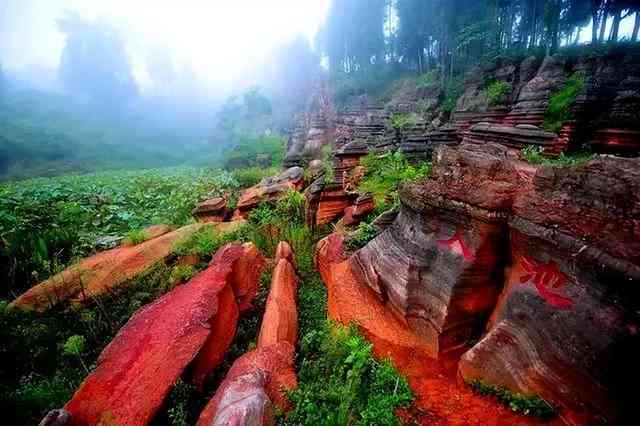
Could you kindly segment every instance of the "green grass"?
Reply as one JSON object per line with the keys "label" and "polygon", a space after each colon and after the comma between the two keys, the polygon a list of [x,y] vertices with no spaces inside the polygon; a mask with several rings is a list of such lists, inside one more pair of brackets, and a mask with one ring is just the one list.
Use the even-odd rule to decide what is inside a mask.
{"label": "green grass", "polygon": [[414,121],[410,115],[406,114],[393,113],[387,123],[387,125],[397,131],[401,131],[406,129],[414,123]]}
{"label": "green grass", "polygon": [[200,261],[205,262],[210,261],[212,257],[218,249],[224,245],[239,239],[239,231],[224,233],[217,231],[214,225],[208,224],[203,227],[191,235],[183,239],[176,242],[172,248],[172,252],[175,256],[180,257],[190,255],[194,255],[198,257]]}
{"label": "green grass", "polygon": [[541,147],[531,145],[523,149],[521,152],[522,157],[529,163],[535,165],[564,166],[577,166],[585,164],[592,160],[594,157],[593,153],[589,152],[582,152],[566,154],[562,153],[555,157],[545,156]]}
{"label": "green grass", "polygon": [[434,87],[439,84],[439,71],[433,70],[418,76],[415,81],[416,83],[416,87],[420,89],[426,89]]}
{"label": "green grass", "polygon": [[483,395],[496,397],[500,402],[508,407],[513,411],[526,415],[547,418],[552,418],[557,415],[558,409],[543,399],[536,395],[524,395],[512,392],[502,387],[496,386],[481,380],[475,380],[468,383],[476,393]]}
{"label": "green grass", "polygon": [[366,170],[366,175],[358,187],[359,192],[372,194],[377,208],[385,210],[399,203],[398,192],[399,186],[404,182],[418,180],[426,177],[430,170],[430,163],[424,162],[415,166],[409,163],[404,155],[400,151],[392,153],[388,153],[381,155],[371,152],[360,160],[360,164],[364,166]]}
{"label": "green grass", "polygon": [[289,394],[295,408],[279,422],[285,425],[401,425],[400,421],[396,418],[395,409],[408,406],[413,398],[407,382],[397,371],[389,361],[378,362],[372,355],[372,345],[363,338],[354,327],[346,327],[331,323],[326,324],[303,335],[300,347],[302,358],[299,374],[299,387]]}
{"label": "green grass", "polygon": [[545,114],[543,125],[544,129],[551,132],[558,133],[567,121],[572,118],[571,108],[575,103],[578,95],[584,87],[585,81],[584,76],[579,73],[575,73],[568,77],[564,87],[558,91],[552,93]]}

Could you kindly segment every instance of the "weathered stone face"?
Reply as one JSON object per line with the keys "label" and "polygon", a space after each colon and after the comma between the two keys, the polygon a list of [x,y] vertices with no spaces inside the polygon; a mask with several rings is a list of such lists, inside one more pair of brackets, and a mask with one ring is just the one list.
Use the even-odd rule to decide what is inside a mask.
{"label": "weathered stone face", "polygon": [[265,178],[258,184],[245,190],[242,194],[237,205],[237,211],[239,216],[253,209],[263,202],[268,202],[277,200],[288,190],[293,190],[297,191],[301,190],[304,183],[304,170],[300,167],[291,167],[277,176]]}
{"label": "weathered stone face", "polygon": [[192,212],[192,214],[198,221],[203,223],[214,222],[223,222],[227,215],[227,200],[223,197],[216,197],[199,203]]}
{"label": "weathered stone face", "polygon": [[[343,270],[328,266],[342,260],[329,261],[332,244],[328,240],[323,246],[324,259],[320,265],[325,281],[340,282],[345,276],[366,287],[375,296],[383,308],[370,301],[359,307],[358,317],[392,315],[421,342],[418,346],[432,357],[440,356],[452,349],[471,346],[459,363],[459,373],[466,380],[481,380],[524,394],[537,394],[563,409],[562,419],[578,425],[588,418],[611,422],[618,417],[623,400],[620,390],[632,379],[610,368],[640,354],[637,343],[639,330],[637,285],[640,279],[640,159],[598,157],[585,165],[565,167],[534,167],[519,160],[517,153],[497,144],[463,144],[457,149],[443,148],[437,152],[430,180],[405,186],[401,192],[402,208],[394,223],[346,262],[350,266]],[[378,334],[375,324],[369,324],[368,332],[378,339],[389,339]]]}

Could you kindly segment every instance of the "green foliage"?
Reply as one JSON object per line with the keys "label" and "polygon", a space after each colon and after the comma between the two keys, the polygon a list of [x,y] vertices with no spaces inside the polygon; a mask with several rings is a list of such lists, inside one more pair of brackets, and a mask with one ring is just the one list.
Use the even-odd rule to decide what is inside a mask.
{"label": "green foliage", "polygon": [[444,97],[442,101],[441,109],[447,113],[451,113],[455,108],[458,100],[462,94],[462,90],[463,88],[461,79],[454,79],[446,82],[444,88]]}
{"label": "green foliage", "polygon": [[496,105],[502,105],[507,99],[508,94],[512,91],[512,85],[506,82],[500,81],[493,81],[485,90],[485,94],[486,94],[489,105],[495,106]]}
{"label": "green foliage", "polygon": [[231,174],[234,179],[238,182],[240,188],[247,188],[255,185],[260,182],[263,178],[272,176],[277,175],[280,171],[280,169],[276,167],[263,168],[261,167],[246,167],[248,168],[237,169],[233,170]]}
{"label": "green foliage", "polygon": [[502,387],[498,387],[481,380],[475,380],[468,383],[474,390],[474,391],[482,395],[493,396],[497,398],[500,402],[509,407],[512,411],[527,415],[547,418],[551,418],[557,415],[558,409],[543,399],[536,395],[523,395],[512,392]]}
{"label": "green foliage", "polygon": [[333,166],[332,163],[332,149],[331,145],[326,145],[322,148],[324,171],[324,180],[325,184],[329,184],[333,183],[334,179],[335,179]]}
{"label": "green foliage", "polygon": [[171,283],[178,283],[185,282],[192,278],[195,275],[196,271],[194,267],[190,265],[177,265],[172,268],[169,278]]}
{"label": "green foliage", "polygon": [[189,403],[191,395],[193,394],[196,387],[179,379],[177,383],[174,386],[168,397],[168,404],[167,415],[169,419],[169,424],[173,426],[185,426],[189,425]]}
{"label": "green foliage", "polygon": [[80,335],[73,335],[68,338],[64,344],[63,349],[63,354],[70,356],[80,356],[85,350],[85,340],[84,336]]}
{"label": "green foliage", "polygon": [[282,424],[301,425],[369,425],[373,424],[390,425],[401,425],[395,414],[395,408],[409,406],[413,398],[406,379],[401,377],[390,362],[378,362],[372,355],[372,346],[356,331],[355,327],[345,327],[335,324],[326,323],[324,327],[319,328],[304,335],[301,344],[301,351],[304,357],[300,367],[298,388],[290,394],[295,407],[281,422]]}
{"label": "green foliage", "polygon": [[401,131],[404,130],[413,124],[414,124],[414,121],[410,115],[406,114],[393,113],[387,123],[387,125],[397,131]]}
{"label": "green foliage", "polygon": [[585,82],[584,76],[579,73],[575,73],[568,77],[564,87],[551,95],[547,108],[543,124],[543,128],[548,131],[558,133],[567,121],[571,119],[571,108],[575,103],[578,95],[583,89]]}
{"label": "green foliage", "polygon": [[124,244],[129,245],[136,245],[141,243],[149,239],[149,235],[145,229],[140,228],[138,229],[133,229],[126,233],[124,241]]}
{"label": "green foliage", "polygon": [[522,157],[529,163],[535,165],[564,166],[577,166],[585,164],[593,159],[594,155],[590,152],[581,152],[568,154],[562,153],[555,157],[544,156],[542,147],[531,145],[523,149],[521,152]]}
{"label": "green foliage", "polygon": [[176,242],[172,248],[172,253],[179,257],[190,255],[196,255],[201,261],[209,261],[219,248],[238,239],[240,231],[236,230],[235,232],[223,233],[219,232],[214,225],[208,224],[203,227],[196,232],[189,236]]}
{"label": "green foliage", "polygon": [[398,191],[400,184],[407,181],[412,181],[422,179],[428,175],[430,168],[430,163],[424,162],[417,166],[410,164],[402,152],[398,151],[393,153],[389,153],[381,155],[371,152],[361,159],[361,164],[366,168],[366,175],[358,187],[358,191],[364,193],[370,193],[374,198],[376,205],[381,208],[390,204],[394,205],[399,202]]}
{"label": "green foliage", "polygon": [[231,170],[239,168],[256,167],[266,168],[271,167],[280,167],[284,156],[284,142],[283,138],[273,135],[263,135],[256,138],[246,136],[239,139],[238,142],[224,152],[225,162],[225,168]]}
{"label": "green foliage", "polygon": [[8,415],[5,421],[9,424],[37,424],[48,410],[61,407],[68,401],[82,381],[100,353],[120,329],[138,309],[170,290],[170,268],[160,264],[146,274],[123,284],[118,291],[96,299],[92,307],[80,310],[71,309],[61,310],[56,309],[43,313],[34,313],[11,310],[0,315],[0,369],[0,406]]}
{"label": "green foliage", "polygon": [[29,287],[34,282],[44,279],[81,257],[93,252],[97,237],[108,235],[123,235],[132,229],[138,229],[154,223],[182,226],[192,221],[191,211],[200,200],[238,189],[238,183],[229,173],[204,169],[177,168],[127,172],[113,172],[46,179],[42,178],[11,183],[0,184],[0,275],[3,284],[0,295],[15,294]]}
{"label": "green foliage", "polygon": [[358,250],[363,247],[367,244],[379,234],[375,227],[365,222],[363,222],[358,225],[358,227],[354,233],[345,242],[345,247],[350,250],[354,251]]}
{"label": "green foliage", "polygon": [[419,76],[416,80],[416,87],[422,89],[426,89],[434,87],[439,84],[440,84],[439,79],[439,71],[433,70]]}

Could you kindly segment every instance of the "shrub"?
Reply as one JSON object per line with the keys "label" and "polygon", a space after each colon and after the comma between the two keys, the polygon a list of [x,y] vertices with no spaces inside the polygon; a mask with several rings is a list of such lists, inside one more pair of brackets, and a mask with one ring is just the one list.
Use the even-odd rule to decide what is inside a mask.
{"label": "shrub", "polygon": [[458,99],[462,93],[462,81],[459,79],[454,79],[446,82],[444,86],[444,96],[442,102],[441,108],[443,112],[447,113],[451,113],[455,109]]}
{"label": "shrub", "polygon": [[279,167],[284,157],[284,140],[280,136],[272,135],[264,135],[256,138],[252,137],[243,137],[234,145],[224,152],[226,159],[225,164],[225,168],[230,170],[239,168],[256,167],[268,168],[269,167]]}
{"label": "shrub", "polygon": [[299,388],[290,393],[295,408],[282,420],[282,424],[301,425],[333,424],[338,425],[354,424],[359,425],[368,425],[372,424],[397,425],[401,424],[395,415],[395,408],[409,406],[413,398],[406,379],[401,376],[389,361],[379,362],[372,356],[372,346],[356,330],[354,326],[346,327],[331,323],[327,323],[322,327],[308,333],[303,337],[300,347],[303,358],[299,374]]}
{"label": "shrub", "polygon": [[387,123],[387,125],[397,131],[401,131],[404,130],[414,123],[414,120],[407,114],[403,114],[393,113]]}
{"label": "shrub", "polygon": [[218,232],[214,225],[208,225],[203,227],[193,234],[176,242],[172,248],[172,254],[180,257],[190,255],[196,255],[201,260],[210,260],[217,250],[224,245],[237,240],[238,236],[241,231],[237,230],[233,232],[223,233]]}
{"label": "shrub", "polygon": [[70,356],[80,356],[84,352],[85,348],[85,340],[84,336],[80,335],[71,335],[64,344],[63,349],[63,354]]}
{"label": "shrub", "polygon": [[583,75],[579,73],[573,73],[567,80],[564,87],[558,91],[554,92],[551,96],[546,110],[543,124],[543,128],[548,131],[558,133],[569,119],[571,119],[571,108],[575,103],[577,96],[583,89],[585,81]]}
{"label": "shrub", "polygon": [[549,157],[544,155],[542,147],[530,145],[521,151],[522,157],[529,163],[535,165],[566,166],[577,166],[585,164],[593,159],[593,154],[589,152],[581,152],[569,154],[562,153],[556,157]]}
{"label": "shrub", "polygon": [[366,168],[366,175],[358,187],[358,192],[371,193],[378,208],[387,208],[389,204],[395,205],[399,203],[398,192],[399,187],[402,182],[417,180],[421,179],[427,176],[430,169],[430,163],[424,162],[417,166],[411,165],[402,152],[398,151],[397,152],[380,155],[371,152],[361,159],[361,164]]}
{"label": "shrub", "polygon": [[172,268],[171,273],[169,277],[170,282],[174,284],[185,282],[192,278],[195,275],[196,271],[193,266],[189,265],[177,265]]}
{"label": "shrub", "polygon": [[558,409],[543,399],[536,395],[523,395],[512,392],[504,388],[496,386],[480,380],[474,380],[469,383],[473,390],[481,395],[494,396],[502,403],[510,408],[513,412],[518,412],[522,414],[546,418],[556,417]]}
{"label": "shrub", "polygon": [[507,98],[507,95],[511,92],[512,88],[511,84],[506,82],[498,81],[494,81],[493,83],[489,84],[485,91],[489,105],[495,106],[496,105],[503,105]]}

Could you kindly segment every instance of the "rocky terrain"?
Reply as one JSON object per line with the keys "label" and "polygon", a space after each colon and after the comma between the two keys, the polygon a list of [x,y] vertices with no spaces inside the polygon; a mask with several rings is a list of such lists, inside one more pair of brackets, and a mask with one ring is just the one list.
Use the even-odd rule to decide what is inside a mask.
{"label": "rocky terrain", "polygon": [[[637,382],[633,361],[638,358],[640,259],[640,78],[640,56],[613,52],[599,57],[554,56],[507,61],[468,74],[453,111],[444,109],[442,89],[401,84],[386,104],[361,98],[345,109],[330,105],[326,87],[321,86],[288,142],[284,172],[244,190],[235,206],[224,196],[205,201],[192,212],[199,223],[174,231],[162,229],[150,233],[148,241],[99,253],[34,287],[11,304],[12,309],[45,311],[62,302],[87,303],[168,257],[172,240],[193,233],[210,221],[222,232],[230,232],[263,207],[294,193],[304,193],[304,217],[310,229],[327,229],[328,224],[339,222],[317,245],[314,263],[327,289],[329,319],[354,326],[372,343],[376,358],[390,358],[407,380],[416,397],[413,406],[397,415],[411,424],[614,424],[628,420],[632,385]],[[294,408],[288,393],[298,386],[296,356],[299,345],[298,265],[290,244],[281,241],[268,261],[252,243],[230,243],[219,249],[205,270],[136,312],[102,353],[96,366],[64,408],[50,413],[41,424],[147,424],[154,418],[174,383],[182,376],[200,388],[222,363],[235,336],[238,319],[257,297],[259,276],[266,267],[273,272],[256,346],[235,360],[199,416],[198,424],[274,424],[278,414]],[[396,206],[383,213],[373,195],[358,189],[367,172],[361,160],[368,154],[390,155],[399,150],[411,162],[432,161],[428,177],[401,185]],[[581,82],[567,120],[549,128],[548,105],[578,72]],[[376,234],[358,247],[351,245],[360,223],[371,224]],[[487,84],[505,83],[500,102],[488,99]],[[588,148],[592,154],[587,160],[570,162],[573,154]],[[527,156],[531,146],[541,158],[538,165]],[[542,415],[528,418],[516,412]]]}

